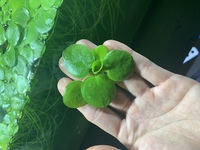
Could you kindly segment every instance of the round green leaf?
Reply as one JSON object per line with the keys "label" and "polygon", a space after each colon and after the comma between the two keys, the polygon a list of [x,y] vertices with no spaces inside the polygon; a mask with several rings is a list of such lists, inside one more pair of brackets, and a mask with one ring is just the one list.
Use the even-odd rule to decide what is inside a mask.
{"label": "round green leaf", "polygon": [[98,46],[92,51],[94,54],[96,60],[98,60],[103,61],[104,59],[104,58],[109,51],[107,47],[103,45],[99,45],[101,46]]}
{"label": "round green leaf", "polygon": [[29,6],[33,9],[37,9],[41,4],[41,0],[29,0]]}
{"label": "round green leaf", "polygon": [[81,90],[82,95],[86,102],[91,105],[98,108],[103,108],[109,105],[112,100],[113,100],[115,96],[116,88],[114,82],[107,77],[108,76],[104,74],[100,74],[96,76],[91,76],[85,79],[82,85]]}
{"label": "round green leaf", "polygon": [[34,57],[33,51],[28,44],[27,46],[26,44],[26,46],[22,44],[21,43],[18,47],[18,50],[19,54],[25,58],[26,58],[26,59],[30,65],[33,61],[34,59]]}
{"label": "round green leaf", "polygon": [[29,69],[27,65],[28,63],[24,57],[19,55],[17,58],[17,64],[13,69],[13,71],[19,75],[21,75],[25,77],[27,77]]}
{"label": "round green leaf", "polygon": [[112,50],[114,51],[110,51],[106,56],[103,62],[104,66],[107,71],[108,77],[114,81],[121,81],[126,79],[131,76],[133,72],[135,67],[134,65],[134,61],[132,56],[128,52],[121,50]]}
{"label": "round green leaf", "polygon": [[50,8],[47,10],[42,9],[42,8],[42,7],[38,9],[40,10],[38,10],[34,20],[35,27],[38,32],[44,34],[42,33],[46,33],[53,27],[54,21],[56,14],[56,9],[54,8]]}
{"label": "round green leaf", "polygon": [[29,44],[29,43],[38,39],[39,38],[39,34],[35,27],[35,25],[33,21],[31,21],[25,29],[24,32],[25,32],[23,41],[25,44]]}
{"label": "round green leaf", "polygon": [[3,58],[5,65],[6,65],[11,68],[15,66],[16,62],[16,52],[14,48],[14,47],[11,46],[8,50],[4,53]]}
{"label": "round green leaf", "polygon": [[35,59],[40,58],[43,54],[46,48],[45,44],[42,42],[38,40],[34,41],[33,40],[30,44],[30,48],[33,50],[34,58]]}
{"label": "round green leaf", "polygon": [[26,93],[29,88],[29,82],[27,78],[23,76],[19,75],[20,76],[16,76],[15,79],[16,90],[21,94]]}
{"label": "round green leaf", "polygon": [[0,92],[1,94],[4,90],[5,89],[4,82],[0,80]]}
{"label": "round green leaf", "polygon": [[5,4],[7,0],[1,0],[0,3],[0,7],[1,7]]}
{"label": "round green leaf", "polygon": [[0,138],[0,142],[3,143],[9,143],[11,136],[7,134],[7,125],[2,123],[0,123],[0,136],[1,134]]}
{"label": "round green leaf", "polygon": [[3,5],[5,6],[1,7],[1,10],[4,12],[9,12],[10,10],[10,9],[9,5]]}
{"label": "round green leaf", "polygon": [[[11,83],[7,83],[3,86],[5,86],[4,91],[4,92],[6,95],[7,96],[12,97],[14,93],[15,95],[17,93],[16,88],[16,86],[14,82],[9,82]],[[6,102],[9,104],[10,104],[10,102]],[[13,75],[13,74],[12,73],[12,75]]]}
{"label": "round green leaf", "polygon": [[99,73],[102,69],[103,68],[103,64],[100,60],[96,60],[92,65],[92,72],[95,74]]}
{"label": "round green leaf", "polygon": [[0,80],[4,80],[5,78],[5,74],[4,69],[6,69],[0,66]]}
{"label": "round green leaf", "polygon": [[43,9],[47,10],[54,5],[54,4],[56,0],[42,0],[41,3],[41,7],[42,5]]}
{"label": "round green leaf", "polygon": [[25,25],[26,27],[28,21],[30,20],[30,16],[29,12],[26,8],[22,7],[18,9],[17,9],[13,15],[12,18],[12,22],[20,25],[24,28],[25,28]]}
{"label": "round green leaf", "polygon": [[11,17],[10,12],[5,11],[4,13],[3,11],[3,18],[2,16],[3,24],[7,24],[10,19],[11,21],[10,17],[10,15]]}
{"label": "round green leaf", "polygon": [[19,27],[15,24],[10,24],[7,29],[6,32],[6,36],[9,44],[13,45],[11,46],[16,46],[20,38],[20,32]]}
{"label": "round green leaf", "polygon": [[80,78],[82,78],[88,75],[89,71],[92,67],[92,65],[95,60],[94,56],[91,50],[87,47],[83,45],[79,44],[75,44],[68,47],[64,50],[62,54],[62,58],[64,63],[64,65],[68,72],[75,77]]}
{"label": "round green leaf", "polygon": [[4,110],[0,104],[0,121],[1,123],[4,119],[4,118],[7,113],[5,109]]}
{"label": "round green leaf", "polygon": [[63,0],[56,0],[54,4],[55,9],[56,8],[60,7],[63,2]]}
{"label": "round green leaf", "polygon": [[3,19],[3,13],[4,12],[0,11],[0,24],[4,24]]}
{"label": "round green leaf", "polygon": [[24,0],[9,0],[9,4],[8,2],[9,6],[9,7],[12,11],[12,13],[15,13],[16,10],[21,7],[26,6],[27,0],[26,1]]}
{"label": "round green leaf", "polygon": [[2,17],[1,15],[3,24],[7,24],[10,19],[11,21],[10,15],[11,17],[11,10],[9,6],[10,5],[3,5],[5,6],[1,7],[2,13]]}
{"label": "round green leaf", "polygon": [[70,108],[77,108],[82,106],[86,104],[86,102],[83,98],[81,92],[81,86],[82,82],[80,81],[73,81],[71,82],[66,86],[64,95],[63,96],[63,101],[66,106]]}
{"label": "round green leaf", "polygon": [[4,44],[6,40],[6,36],[5,31],[2,25],[0,23],[0,45],[3,45]]}
{"label": "round green leaf", "polygon": [[25,103],[23,98],[18,95],[16,95],[12,97],[11,100],[11,106],[13,110],[22,110],[23,107]]}

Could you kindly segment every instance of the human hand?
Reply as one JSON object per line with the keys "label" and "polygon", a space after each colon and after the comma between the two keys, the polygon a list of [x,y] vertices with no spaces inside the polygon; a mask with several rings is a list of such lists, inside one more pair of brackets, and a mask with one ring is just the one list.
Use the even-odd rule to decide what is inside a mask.
{"label": "human hand", "polygon": [[[116,41],[110,40],[103,43],[103,45],[107,46],[110,50],[119,49],[127,51],[133,56],[136,64],[136,71],[130,78],[122,82],[118,82],[117,84],[126,90],[136,98],[133,98],[128,95],[118,88],[115,99],[110,104],[111,109],[107,107],[103,109],[98,109],[88,105],[78,108],[79,111],[91,122],[95,124],[116,138],[130,150],[187,150],[200,150],[200,84],[193,80],[183,76],[172,73],[156,65],[141,55],[137,53],[125,45]],[[58,89],[63,96],[65,86],[72,80],[68,78],[62,78],[58,83]],[[79,40],[77,43],[86,45],[92,49],[96,46],[88,40]],[[64,68],[62,61],[60,61],[59,66],[64,73],[71,78],[74,79]],[[118,114],[114,112],[113,109],[124,114],[125,118]],[[104,149],[105,147],[90,148],[90,150]],[[154,86],[149,86],[147,82],[151,83]]]}

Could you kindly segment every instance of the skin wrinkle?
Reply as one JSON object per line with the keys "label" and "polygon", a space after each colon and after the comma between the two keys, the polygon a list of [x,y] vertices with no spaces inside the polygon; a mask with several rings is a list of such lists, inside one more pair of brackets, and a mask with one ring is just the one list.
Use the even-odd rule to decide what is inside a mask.
{"label": "skin wrinkle", "polygon": [[[136,128],[138,127],[134,126],[136,127],[131,126],[131,123],[127,122],[129,120],[123,119],[120,124],[119,128],[118,129],[117,136],[116,136],[129,150],[132,146],[131,145],[133,141],[134,143],[135,139],[132,140],[132,138],[129,138],[129,141],[123,140],[126,139],[128,137],[134,137],[131,135],[135,133],[133,132],[137,131]],[[127,126],[127,128],[122,128],[126,126]],[[132,131],[133,127],[134,129],[136,130]]]}
{"label": "skin wrinkle", "polygon": [[181,104],[181,103],[184,99],[186,95],[190,92],[195,85],[194,83],[190,88],[188,88],[184,95],[180,98],[177,98],[181,100],[178,102],[178,104],[177,102],[175,106],[171,108],[168,112],[169,113]]}
{"label": "skin wrinkle", "polygon": [[[188,88],[186,93],[185,94],[185,95],[181,96],[183,97],[176,98],[182,100],[185,96],[186,95],[187,95],[188,91],[189,93],[190,88]],[[174,107],[170,106],[171,109],[169,111],[167,108],[168,112],[169,112],[175,108],[176,106],[177,108],[179,104],[176,103]],[[169,80],[172,80],[170,79],[174,77],[172,76],[167,80],[165,82],[167,82]],[[153,94],[156,87],[152,89],[154,91],[152,92]],[[166,113],[163,113],[159,115],[164,115]],[[156,98],[152,98],[152,100],[154,99]],[[182,101],[177,102],[180,103]],[[163,91],[165,90],[160,90]],[[162,83],[164,84],[164,82]],[[175,92],[174,90],[173,92]],[[154,97],[155,97],[155,96],[154,95]],[[166,111],[166,110],[165,109],[165,111]]]}
{"label": "skin wrinkle", "polygon": [[177,132],[165,129],[166,130],[164,131],[171,132],[178,135],[191,140],[199,143],[200,141],[197,140],[188,136],[181,134]]}
{"label": "skin wrinkle", "polygon": [[[179,123],[183,121],[189,121],[186,119],[178,120],[174,122],[168,123],[164,123],[164,125],[159,127],[154,127],[155,124],[156,126],[156,122],[161,120],[157,118],[160,118],[158,117],[156,118],[154,119],[156,119],[152,125],[151,130],[148,131],[140,137],[141,138],[137,140],[139,140],[143,138],[143,136],[147,135],[158,130],[160,130],[166,127],[169,128],[175,124],[176,125],[178,123],[182,124],[181,125],[177,127],[180,128],[183,123]],[[200,141],[197,140],[193,138],[186,136],[184,137],[186,137],[194,140],[198,142],[200,142]],[[147,127],[151,125],[145,125],[147,124],[144,125],[140,123],[141,128],[143,128],[142,125]],[[180,133],[179,135],[184,136],[182,132],[180,130],[181,135]],[[144,121],[148,122],[149,121],[144,120],[143,122],[146,122]]]}
{"label": "skin wrinkle", "polygon": [[[199,143],[200,141],[197,140],[193,138],[183,135],[182,132],[179,133],[171,131],[172,130],[166,130],[171,127],[168,126],[171,125],[172,127],[173,124],[177,124],[177,122],[185,121],[186,120],[181,120],[176,122],[175,122],[168,124],[167,124],[164,126],[157,129],[152,130],[148,132],[143,135],[136,141],[135,145],[139,145],[137,144],[141,142],[139,141],[142,140],[147,136],[151,135],[152,137],[152,133],[157,132],[157,130],[162,130],[160,129],[164,130],[163,129],[168,132],[171,132],[176,134],[182,137],[188,138],[189,139],[194,140],[194,141]],[[167,126],[167,129],[165,129],[163,128],[166,128]]]}
{"label": "skin wrinkle", "polygon": [[[111,102],[110,106],[114,108],[115,109],[119,109],[122,113],[126,113],[129,108],[131,104],[131,100],[127,95],[125,98],[125,96],[119,88],[117,88],[115,99]],[[123,101],[123,103],[119,100],[122,99],[127,99]]]}
{"label": "skin wrinkle", "polygon": [[[188,93],[192,90],[194,90],[192,89],[196,86],[195,82],[191,87],[192,88],[187,89],[187,92],[183,95],[181,99],[184,100]],[[178,108],[178,104],[179,105],[181,101],[177,104],[176,108],[177,106]]]}
{"label": "skin wrinkle", "polygon": [[[141,81],[141,78],[140,78],[134,73],[129,79],[125,80],[122,82],[118,82],[117,84],[128,91],[134,96],[141,95],[145,90],[149,88],[145,82]],[[134,86],[138,83],[140,83],[140,88],[139,90],[134,88],[136,87]],[[129,83],[132,82],[132,83],[130,86]]]}
{"label": "skin wrinkle", "polygon": [[[185,128],[182,128],[186,126],[182,126],[182,123],[180,122],[185,121],[192,121],[193,123],[190,123],[194,125],[194,122],[195,121],[197,120],[189,120],[187,119],[188,120],[183,120],[179,121],[179,124],[177,125],[176,126],[178,130],[182,129],[181,130],[181,131],[178,132],[181,132],[182,134],[186,134],[190,133],[188,134],[192,134],[189,136],[184,135],[184,136],[189,138],[197,142],[200,142],[200,137],[198,140],[197,138],[199,137],[192,138],[192,136],[196,136],[192,133],[187,131],[189,130]],[[200,129],[199,127],[197,127],[198,131],[195,133],[199,133]],[[195,129],[195,127],[191,128],[194,129]],[[184,133],[183,131],[184,131],[185,131]],[[186,133],[185,133],[186,131],[187,133]]]}
{"label": "skin wrinkle", "polygon": [[[159,117],[167,114],[164,113],[163,114],[159,114],[159,116],[155,117],[152,118],[151,116],[151,120],[154,119],[156,119],[153,124],[152,124],[150,129],[148,130],[150,131],[146,131],[146,134],[145,131],[144,132],[145,134],[144,134],[143,134],[141,138],[143,137],[143,135],[148,134],[150,132],[154,131],[154,130],[158,130],[166,126],[170,125],[171,124],[167,124],[162,127],[154,129],[153,130],[154,127],[154,126],[158,120]],[[166,113],[171,113],[169,112],[173,111],[174,108],[178,107],[179,104],[174,107],[172,107],[172,109],[168,112]],[[139,125],[142,126],[143,123],[144,123],[146,127],[147,126],[150,126],[145,124],[144,122],[146,122],[145,118],[144,121]],[[188,93],[190,89],[188,89],[188,92],[187,91],[185,95]],[[142,95],[143,96],[145,93]],[[184,99],[184,96],[183,97]]]}

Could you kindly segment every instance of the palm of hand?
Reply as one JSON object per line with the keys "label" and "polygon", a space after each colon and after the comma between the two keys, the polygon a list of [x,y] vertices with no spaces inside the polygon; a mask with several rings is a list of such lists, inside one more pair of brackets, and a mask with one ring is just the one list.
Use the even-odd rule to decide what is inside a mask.
{"label": "palm of hand", "polygon": [[[130,79],[117,84],[135,96],[134,100],[122,91],[123,90],[118,89],[116,98],[111,104],[112,109],[108,108],[102,109],[97,109],[87,105],[80,108],[79,109],[88,120],[100,127],[115,137],[121,142],[130,150],[135,150],[139,149],[144,150],[175,150],[182,149],[180,150],[200,149],[200,100],[200,84],[192,80],[182,76],[176,75],[157,66],[144,57],[133,51],[130,48],[123,44],[115,41],[108,41],[104,43],[109,49],[122,49],[130,52],[134,57],[136,64],[136,73]],[[64,78],[59,81],[58,86],[59,91],[63,94],[64,88],[70,80],[66,78]],[[96,45],[88,41],[83,40],[78,42],[79,43],[84,44],[92,48]],[[72,78],[64,68],[62,62],[60,62],[60,67],[68,76]],[[126,118],[123,118],[112,110],[114,109],[124,114]],[[153,87],[149,87],[145,80],[153,84]],[[98,148],[102,150],[102,147]]]}
{"label": "palm of hand", "polygon": [[[200,108],[200,103],[199,99],[200,97],[200,93],[195,92],[200,90],[200,86],[193,81],[177,75],[173,75],[168,79],[161,84],[147,91],[140,96],[136,98],[134,102],[128,110],[127,113],[125,126],[121,128],[126,128],[127,135],[134,135],[128,139],[120,139],[126,143],[126,141],[135,141],[135,145],[131,145],[131,143],[127,143],[127,147],[130,149],[135,149],[132,147],[136,146],[140,149],[151,150],[159,150],[163,149],[176,150],[180,149],[185,150],[194,150],[200,148]],[[129,126],[134,125],[130,132]]]}

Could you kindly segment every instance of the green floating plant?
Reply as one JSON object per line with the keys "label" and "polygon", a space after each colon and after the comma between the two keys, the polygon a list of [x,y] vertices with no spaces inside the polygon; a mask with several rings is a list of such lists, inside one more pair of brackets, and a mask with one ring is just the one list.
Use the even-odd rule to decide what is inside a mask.
{"label": "green floating plant", "polygon": [[31,81],[33,78],[35,73],[32,69],[39,63],[38,59],[39,59],[43,56],[45,49],[45,42],[48,36],[49,32],[53,27],[58,7],[62,4],[63,0],[0,0],[0,150],[5,150],[9,149],[9,144],[11,143],[14,136],[19,129],[18,122],[22,115],[23,109],[26,103],[29,102],[29,96],[28,94],[31,90]]}
{"label": "green floating plant", "polygon": [[121,50],[115,50],[109,51],[107,47],[102,45],[98,46],[92,50],[85,46],[80,44],[75,44],[66,48],[63,52],[62,57],[65,67],[70,74],[75,77],[83,80],[79,80],[73,81],[66,86],[64,95],[63,100],[65,105],[71,108],[77,108],[82,106],[88,103],[93,106],[99,108],[103,108],[109,105],[112,100],[113,100],[115,96],[116,90],[115,82],[124,80],[130,77],[134,71],[134,66],[135,64],[132,56],[128,52]]}

